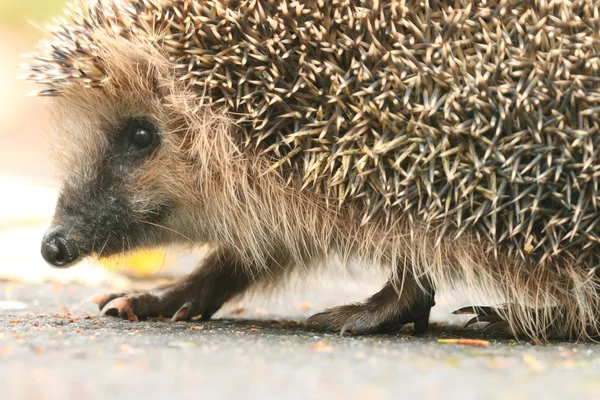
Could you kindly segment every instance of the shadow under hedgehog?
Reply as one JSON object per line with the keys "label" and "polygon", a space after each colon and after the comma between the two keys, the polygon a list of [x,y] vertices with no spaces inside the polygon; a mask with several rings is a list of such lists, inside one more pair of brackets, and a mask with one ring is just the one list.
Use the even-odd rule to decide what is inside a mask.
{"label": "shadow under hedgehog", "polygon": [[43,86],[39,94],[52,97],[50,104],[55,133],[56,159],[63,172],[63,184],[53,223],[43,240],[42,255],[52,265],[66,268],[85,256],[107,257],[133,249],[179,243],[208,244],[214,249],[195,272],[175,283],[147,292],[109,294],[94,298],[104,312],[126,317],[170,316],[175,320],[210,318],[227,300],[248,290],[276,285],[294,270],[307,270],[330,255],[338,254],[344,263],[357,260],[387,268],[390,278],[380,291],[362,303],[332,308],[308,320],[324,329],[362,333],[391,331],[414,321],[417,331],[426,330],[435,290],[458,287],[505,299],[505,306],[484,310],[485,320],[503,319],[513,332],[544,340],[550,333],[578,340],[598,335],[600,238],[598,181],[600,167],[600,3],[594,0],[563,2],[502,0],[480,1],[353,0],[255,1],[98,0],[74,4],[70,17],[51,28],[52,37],[29,62],[27,78]]}

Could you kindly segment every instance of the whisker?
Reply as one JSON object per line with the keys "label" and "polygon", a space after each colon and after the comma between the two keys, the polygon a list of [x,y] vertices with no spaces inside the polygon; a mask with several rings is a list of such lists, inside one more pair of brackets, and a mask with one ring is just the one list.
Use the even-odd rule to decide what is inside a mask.
{"label": "whisker", "polygon": [[156,227],[161,228],[176,234],[184,238],[190,242],[190,243],[194,243],[194,241],[182,233],[173,229],[160,224],[154,223],[147,221],[140,221],[140,222],[151,225]]}
{"label": "whisker", "polygon": [[111,233],[110,232],[102,247],[98,253],[96,253],[100,256],[105,249],[107,245],[111,235]]}

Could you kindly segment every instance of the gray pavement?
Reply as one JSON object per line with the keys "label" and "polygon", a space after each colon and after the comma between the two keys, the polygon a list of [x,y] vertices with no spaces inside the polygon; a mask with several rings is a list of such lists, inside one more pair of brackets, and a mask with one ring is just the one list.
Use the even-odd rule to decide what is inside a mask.
{"label": "gray pavement", "polygon": [[[80,300],[96,292],[98,288],[74,284],[28,284],[6,281],[0,283],[0,399],[165,399],[380,399],[414,398],[419,399],[539,399],[561,398],[600,399],[600,353],[596,344],[555,344],[542,346],[516,342],[507,338],[486,336],[479,331],[461,329],[458,325],[436,324],[426,336],[414,337],[407,333],[361,337],[316,333],[295,322],[320,309],[321,301],[317,295],[302,294],[312,302],[285,299],[274,306],[252,300],[226,307],[217,320],[206,323],[131,322],[101,317],[91,304],[80,306]],[[490,339],[490,347],[480,348],[438,344],[437,338],[469,337]]]}

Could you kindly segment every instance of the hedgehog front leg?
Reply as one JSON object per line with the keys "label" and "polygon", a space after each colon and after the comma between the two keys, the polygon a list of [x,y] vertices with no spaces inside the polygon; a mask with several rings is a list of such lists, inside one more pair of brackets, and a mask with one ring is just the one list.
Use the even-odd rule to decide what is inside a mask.
{"label": "hedgehog front leg", "polygon": [[434,291],[431,285],[425,281],[418,282],[412,277],[406,277],[403,282],[394,282],[392,277],[379,292],[372,296],[363,303],[347,305],[333,308],[317,314],[309,318],[306,323],[318,329],[338,331],[342,334],[349,331],[360,334],[391,332],[395,332],[407,323],[414,322],[415,326],[414,333],[424,333],[428,329],[430,309],[435,305],[434,298]]}
{"label": "hedgehog front leg", "polygon": [[246,290],[255,282],[257,277],[255,273],[241,263],[235,254],[221,250],[214,252],[204,260],[199,268],[189,275],[175,282],[150,291],[126,293],[103,294],[94,296],[90,301],[95,302],[100,308],[103,314],[134,320],[139,318],[156,317],[160,316],[172,318],[173,321],[180,320],[209,319],[227,301]]}

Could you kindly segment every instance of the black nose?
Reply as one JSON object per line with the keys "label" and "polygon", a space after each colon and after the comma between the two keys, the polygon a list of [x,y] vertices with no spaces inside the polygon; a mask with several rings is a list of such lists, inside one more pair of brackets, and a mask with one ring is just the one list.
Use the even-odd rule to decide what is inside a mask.
{"label": "black nose", "polygon": [[50,228],[44,236],[41,248],[41,254],[46,261],[53,266],[58,267],[65,267],[76,261],[80,255],[78,245],[71,239],[69,239],[63,228],[59,226],[59,227]]}

